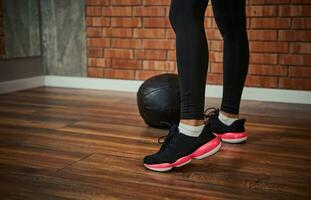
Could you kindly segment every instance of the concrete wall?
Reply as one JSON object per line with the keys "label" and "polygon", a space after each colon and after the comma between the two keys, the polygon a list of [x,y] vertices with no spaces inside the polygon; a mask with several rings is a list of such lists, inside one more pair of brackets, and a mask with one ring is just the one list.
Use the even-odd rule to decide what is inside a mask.
{"label": "concrete wall", "polygon": [[44,75],[44,70],[42,64],[41,52],[40,21],[39,0],[1,0],[4,30],[4,36],[5,52],[4,59],[0,59],[0,82]]}
{"label": "concrete wall", "polygon": [[87,61],[86,58],[86,45],[85,22],[85,0],[42,0],[40,3],[41,10],[42,32],[42,42],[43,64],[47,75],[85,76],[86,76]]}
{"label": "concrete wall", "polygon": [[[36,76],[45,75],[86,76],[87,67],[86,48],[85,21],[85,0],[41,0],[39,4],[39,0],[1,0],[4,7],[3,10],[9,20],[16,20],[18,24],[9,27],[7,35],[9,35],[11,41],[15,41],[16,44],[6,42],[10,51],[15,53],[14,57],[18,57],[40,55],[40,51],[33,51],[30,49],[37,45],[37,50],[40,50],[42,42],[42,56],[8,59],[0,59],[0,82],[7,81]],[[36,20],[26,15],[26,7],[31,10],[27,13],[37,13],[41,15],[41,20]],[[36,23],[42,26],[37,28],[41,31],[41,36],[40,31],[35,34],[29,30],[22,30],[20,28],[27,29],[37,30],[34,26]],[[36,43],[29,38],[31,34],[38,38]],[[35,1],[37,1],[38,10],[34,9]],[[8,13],[14,13],[19,10],[15,16]],[[22,37],[21,39],[17,39],[19,33]],[[33,54],[25,55],[30,52]],[[40,44],[40,36],[42,39]],[[28,23],[30,19],[31,24]],[[28,44],[28,49],[26,48]]]}
{"label": "concrete wall", "polygon": [[5,58],[37,56],[41,56],[41,50],[39,21],[39,0],[2,0],[3,12],[5,43]]}

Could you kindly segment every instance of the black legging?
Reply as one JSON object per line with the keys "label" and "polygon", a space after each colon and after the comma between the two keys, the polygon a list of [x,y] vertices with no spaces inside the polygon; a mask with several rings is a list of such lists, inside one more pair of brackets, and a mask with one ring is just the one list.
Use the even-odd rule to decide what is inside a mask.
{"label": "black legging", "polygon": [[[209,0],[171,0],[169,16],[169,20],[176,35],[176,56],[181,96],[181,108],[180,119],[204,119],[205,88],[208,64],[208,47],[204,27],[205,11]],[[240,105],[241,96],[248,70],[249,56],[249,51],[247,34],[246,29],[245,0],[212,0],[212,7],[216,22],[224,41],[223,58],[223,72],[224,76],[223,91],[221,110],[228,113],[238,114]]]}

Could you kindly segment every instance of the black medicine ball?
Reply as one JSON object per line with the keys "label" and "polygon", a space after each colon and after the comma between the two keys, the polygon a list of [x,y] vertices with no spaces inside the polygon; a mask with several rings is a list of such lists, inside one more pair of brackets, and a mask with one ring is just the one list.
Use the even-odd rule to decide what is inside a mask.
{"label": "black medicine ball", "polygon": [[180,119],[180,94],[178,76],[177,74],[167,73],[154,76],[144,81],[140,87],[137,93],[137,103],[139,110],[141,116],[145,122],[147,124],[152,127],[162,128],[166,128],[169,126],[159,122],[172,122],[179,123]]}

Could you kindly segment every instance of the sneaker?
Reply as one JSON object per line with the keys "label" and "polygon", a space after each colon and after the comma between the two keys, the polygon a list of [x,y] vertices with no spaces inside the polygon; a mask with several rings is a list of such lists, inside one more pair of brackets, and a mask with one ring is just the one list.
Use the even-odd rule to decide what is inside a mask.
{"label": "sneaker", "polygon": [[[212,134],[209,130],[208,125],[205,125],[199,137],[193,137],[180,133],[178,128],[178,124],[174,123],[162,122],[167,124],[171,127],[167,136],[163,136],[158,139],[158,143],[162,145],[158,152],[151,155],[146,156],[143,161],[145,167],[151,170],[156,171],[168,171],[175,167],[180,167],[190,163],[193,158],[200,159],[205,158],[214,154],[219,150],[221,146],[221,142],[219,138]],[[161,141],[164,137],[165,139],[163,142]]]}
{"label": "sneaker", "polygon": [[[219,137],[220,137],[223,142],[232,143],[240,143],[247,140],[248,137],[246,132],[244,126],[246,120],[243,118],[244,119],[239,119],[235,121],[229,126],[226,125],[220,121],[218,117],[219,113],[219,109],[218,109],[211,107],[212,108],[207,108],[204,113],[205,119],[205,124],[209,124],[210,130],[213,134]],[[212,110],[208,113],[206,112],[210,110]]]}

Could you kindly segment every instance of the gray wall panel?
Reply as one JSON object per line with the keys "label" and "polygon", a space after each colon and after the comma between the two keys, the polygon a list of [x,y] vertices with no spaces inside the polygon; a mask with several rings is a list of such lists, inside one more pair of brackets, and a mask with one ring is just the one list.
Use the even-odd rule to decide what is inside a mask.
{"label": "gray wall panel", "polygon": [[42,37],[43,59],[43,65],[48,75],[84,76],[87,76],[86,40],[85,27],[85,0],[44,0],[40,2],[42,19]]}
{"label": "gray wall panel", "polygon": [[23,57],[34,56],[40,56],[41,54],[40,32],[39,15],[39,0],[2,0],[3,12],[3,18],[5,41],[5,58]]}

